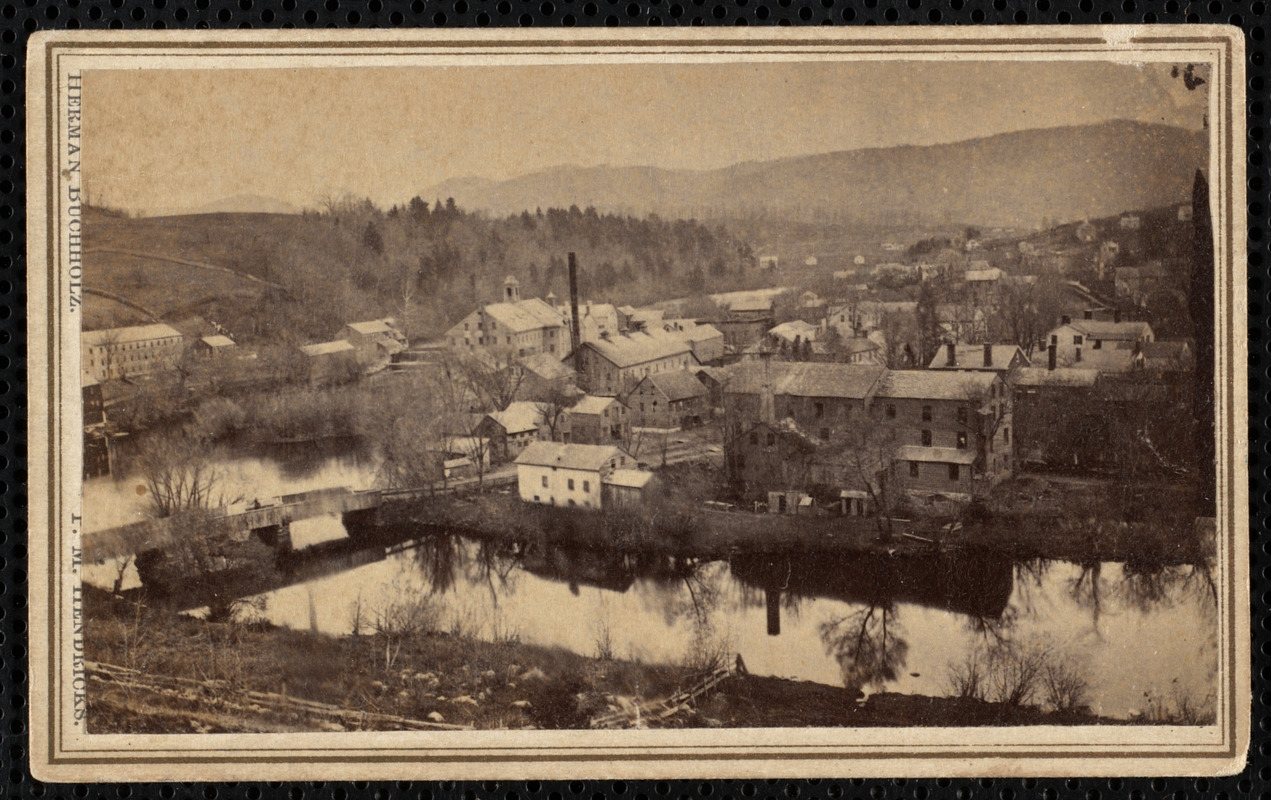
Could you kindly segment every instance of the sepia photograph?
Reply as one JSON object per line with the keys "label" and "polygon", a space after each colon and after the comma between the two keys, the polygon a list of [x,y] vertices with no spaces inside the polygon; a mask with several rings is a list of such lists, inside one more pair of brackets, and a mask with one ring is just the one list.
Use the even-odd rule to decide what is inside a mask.
{"label": "sepia photograph", "polygon": [[31,155],[47,178],[45,292],[32,280],[33,348],[48,367],[46,413],[30,415],[47,445],[47,537],[48,703],[31,711],[88,749],[225,753],[345,747],[353,732],[453,752],[482,741],[508,748],[726,744],[745,759],[785,743],[840,745],[817,770],[841,771],[852,743],[927,745],[985,775],[1006,769],[954,743],[1028,747],[1039,772],[1051,741],[1069,758],[1174,755],[1239,768],[1248,734],[1248,596],[1243,509],[1243,187],[1230,162],[1243,134],[1238,32],[1196,27],[1133,44],[1117,29],[1068,30],[1047,47],[1012,45],[1006,32],[949,38],[950,55],[897,30],[888,36],[573,37],[557,45],[510,35],[380,43],[222,36],[221,48],[181,50],[192,38],[120,37],[118,52],[87,36],[42,41],[45,150]]}

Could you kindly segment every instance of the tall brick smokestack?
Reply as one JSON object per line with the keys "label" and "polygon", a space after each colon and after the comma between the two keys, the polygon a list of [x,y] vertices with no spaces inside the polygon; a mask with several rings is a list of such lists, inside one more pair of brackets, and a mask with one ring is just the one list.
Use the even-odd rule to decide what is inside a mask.
{"label": "tall brick smokestack", "polygon": [[571,334],[571,343],[573,355],[573,366],[580,379],[583,373],[580,348],[581,342],[577,275],[576,256],[575,252],[568,252],[568,272],[572,321]]}

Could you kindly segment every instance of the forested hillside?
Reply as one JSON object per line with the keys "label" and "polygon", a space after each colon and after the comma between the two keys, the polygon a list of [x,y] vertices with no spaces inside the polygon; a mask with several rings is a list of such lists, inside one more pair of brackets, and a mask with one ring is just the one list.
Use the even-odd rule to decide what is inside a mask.
{"label": "forested hillside", "polygon": [[[577,252],[584,298],[636,303],[718,287],[739,286],[739,274],[754,261],[749,245],[725,230],[691,221],[603,214],[591,210],[549,208],[496,219],[466,211],[451,201],[430,203],[418,197],[405,206],[383,210],[366,201],[345,198],[326,202],[322,211],[296,215],[260,214],[213,214],[133,219],[99,211],[86,214],[87,287],[124,295],[146,294],[145,304],[163,316],[200,315],[216,321],[244,340],[311,341],[334,335],[346,321],[392,315],[405,318],[413,340],[437,336],[480,302],[497,300],[500,283],[509,273],[521,282],[522,296],[567,295],[566,253]],[[184,271],[182,287],[166,286],[177,267],[119,251],[221,266],[263,279],[277,286],[255,285],[251,297],[236,296],[228,303],[202,299]]]}

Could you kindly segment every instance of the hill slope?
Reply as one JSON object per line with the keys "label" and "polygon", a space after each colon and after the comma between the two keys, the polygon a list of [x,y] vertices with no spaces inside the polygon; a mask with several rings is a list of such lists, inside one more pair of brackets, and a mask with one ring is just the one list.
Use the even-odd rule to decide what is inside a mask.
{"label": "hill slope", "polygon": [[1206,165],[1206,135],[1169,126],[1119,121],[1095,125],[1031,130],[943,145],[877,148],[742,164],[708,171],[672,170],[649,167],[558,167],[499,182],[464,178],[443,182],[425,192],[424,197],[454,197],[462,206],[506,214],[547,206],[593,206],[602,211],[702,218],[775,215],[797,220],[927,224],[968,223],[993,226],[1036,226],[1046,219],[1061,221],[1111,215],[1127,209],[1169,205],[1188,200],[1195,170]]}

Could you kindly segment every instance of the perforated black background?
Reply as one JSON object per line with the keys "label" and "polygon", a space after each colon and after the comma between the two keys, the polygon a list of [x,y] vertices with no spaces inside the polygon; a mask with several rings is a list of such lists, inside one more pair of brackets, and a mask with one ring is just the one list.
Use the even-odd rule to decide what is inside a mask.
{"label": "perforated black background", "polygon": [[[64,3],[0,1],[0,396],[0,581],[0,676],[5,684],[0,716],[0,789],[5,797],[70,798],[284,798],[294,800],[370,798],[377,800],[531,800],[813,798],[936,800],[1058,800],[1062,798],[1146,800],[1271,800],[1271,617],[1271,540],[1266,537],[1268,498],[1268,404],[1267,236],[1271,231],[1267,153],[1267,54],[1264,0],[1245,2],[1157,0],[946,0],[644,0],[416,0],[412,2],[331,0],[310,3],[305,0],[69,0]],[[1230,778],[937,780],[682,781],[638,782],[385,782],[46,785],[30,778],[27,741],[26,456],[24,79],[21,71],[29,33],[50,29],[425,27],[545,26],[1042,24],[1149,23],[1229,23],[1244,29],[1247,49],[1249,236],[1250,438],[1253,694],[1253,742],[1246,772]]]}

